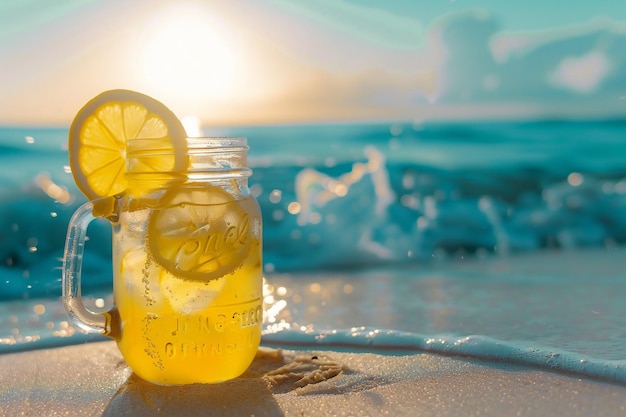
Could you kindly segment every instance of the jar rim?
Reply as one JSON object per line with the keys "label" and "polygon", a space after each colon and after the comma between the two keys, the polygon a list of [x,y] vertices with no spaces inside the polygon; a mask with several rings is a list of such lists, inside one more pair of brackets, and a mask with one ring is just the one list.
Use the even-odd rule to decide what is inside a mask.
{"label": "jar rim", "polygon": [[[164,157],[170,157],[176,151],[172,149],[151,149],[144,146],[139,146],[133,149],[131,140],[127,155],[127,169],[125,173],[127,178],[146,180],[164,177],[174,177],[178,176],[190,179],[203,177],[209,179],[250,177],[252,171],[247,165],[247,152],[249,148],[245,137],[227,137],[189,137],[185,138],[187,145],[186,149],[180,150],[186,153],[185,166],[178,166],[171,171],[155,171],[151,170],[145,171],[141,169],[149,160],[156,161]],[[140,170],[133,169],[137,161],[141,161]]]}
{"label": "jar rim", "polygon": [[[186,148],[182,149],[186,154],[191,155],[211,154],[220,153],[240,153],[245,155],[249,149],[246,137],[185,137]],[[140,138],[142,139],[132,139],[127,142],[127,156],[137,157],[146,156],[151,156],[151,157],[171,155],[177,151],[175,149],[151,148],[150,143],[153,139]]]}
{"label": "jar rim", "polygon": [[249,148],[247,144],[247,138],[243,137],[232,137],[222,136],[210,137],[186,137],[187,146],[189,150],[202,150],[213,149],[236,150],[248,150]]}

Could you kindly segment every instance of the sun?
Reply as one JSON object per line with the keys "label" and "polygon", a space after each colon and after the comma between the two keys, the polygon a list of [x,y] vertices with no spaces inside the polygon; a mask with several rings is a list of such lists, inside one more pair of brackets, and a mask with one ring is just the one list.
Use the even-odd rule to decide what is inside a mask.
{"label": "sun", "polygon": [[226,28],[203,7],[197,4],[179,4],[160,11],[150,23],[145,31],[141,48],[142,77],[152,88],[171,94],[193,99],[207,98],[208,99],[228,93],[232,88],[239,66],[233,37]]}

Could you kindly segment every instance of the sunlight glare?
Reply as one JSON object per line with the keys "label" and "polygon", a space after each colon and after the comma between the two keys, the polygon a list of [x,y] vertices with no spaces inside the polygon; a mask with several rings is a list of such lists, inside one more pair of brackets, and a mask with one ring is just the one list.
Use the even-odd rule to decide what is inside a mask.
{"label": "sunlight glare", "polygon": [[155,18],[147,29],[146,43],[143,48],[142,73],[146,80],[156,88],[190,98],[203,98],[207,96],[223,94],[229,90],[233,83],[237,66],[231,37],[226,29],[201,6],[188,4],[162,10]]}
{"label": "sunlight glare", "polygon": [[200,137],[202,132],[200,119],[195,116],[190,115],[182,117],[181,121],[184,127],[188,137]]}

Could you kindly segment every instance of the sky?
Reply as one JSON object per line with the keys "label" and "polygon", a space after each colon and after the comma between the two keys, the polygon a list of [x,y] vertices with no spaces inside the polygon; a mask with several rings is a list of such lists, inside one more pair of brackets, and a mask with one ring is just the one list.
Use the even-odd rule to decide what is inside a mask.
{"label": "sky", "polygon": [[42,125],[69,126],[76,112],[91,98],[107,89],[124,88],[144,92],[167,104],[179,117],[194,116],[207,125],[228,125],[446,119],[625,117],[626,113],[626,3],[622,0],[571,0],[567,2],[496,0],[242,0],[229,2],[213,0],[166,1],[24,0],[17,2],[0,2],[0,125]]}

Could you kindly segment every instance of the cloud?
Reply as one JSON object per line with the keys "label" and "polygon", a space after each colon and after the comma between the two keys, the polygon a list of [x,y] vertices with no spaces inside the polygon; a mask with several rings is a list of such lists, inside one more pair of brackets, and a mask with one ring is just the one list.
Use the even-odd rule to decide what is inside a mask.
{"label": "cloud", "polygon": [[302,67],[291,73],[291,88],[271,102],[271,107],[286,109],[284,115],[292,119],[368,119],[503,117],[571,116],[600,117],[607,115],[624,114],[622,97],[626,96],[626,32],[615,22],[605,21],[542,33],[502,33],[497,18],[485,11],[472,10],[446,15],[431,27],[422,49],[411,51],[413,59],[404,59],[402,66],[388,60],[365,69],[340,72],[322,68]]}
{"label": "cloud", "polygon": [[608,59],[604,53],[593,51],[579,57],[568,57],[563,59],[559,64],[557,68],[549,77],[552,84],[558,87],[562,87],[578,93],[591,93],[598,89],[599,86],[609,73],[610,67]]}
{"label": "cloud", "polygon": [[473,98],[477,92],[484,92],[483,84],[486,76],[494,79],[497,68],[488,45],[489,38],[494,34],[497,28],[497,22],[482,10],[452,13],[442,18],[431,30],[430,42],[436,42],[443,51],[444,61],[441,65],[444,82],[439,93],[439,100],[466,101]]}
{"label": "cloud", "polygon": [[444,49],[446,58],[442,66],[444,82],[439,95],[439,103],[473,103],[515,102],[554,103],[566,101],[583,104],[590,100],[605,100],[608,106],[618,107],[618,97],[626,94],[626,25],[606,20],[598,21],[572,28],[556,29],[548,33],[510,34],[499,32],[499,24],[495,17],[483,11],[467,11],[449,15],[438,23],[431,31]]}
{"label": "cloud", "polygon": [[409,114],[440,117],[447,108],[451,117],[475,115],[482,109],[483,115],[510,117],[517,111],[520,116],[536,116],[544,113],[566,116],[616,114],[624,114],[622,97],[626,94],[626,31],[617,23],[606,20],[578,26],[539,33],[502,33],[497,18],[483,10],[469,10],[444,16],[430,28],[426,42],[420,50],[414,51],[414,65],[400,70],[387,62],[366,71],[339,74],[329,71],[310,69],[310,82],[291,92],[284,102],[297,103],[312,112],[316,109],[326,109],[330,113],[349,117],[356,114],[403,118]]}

